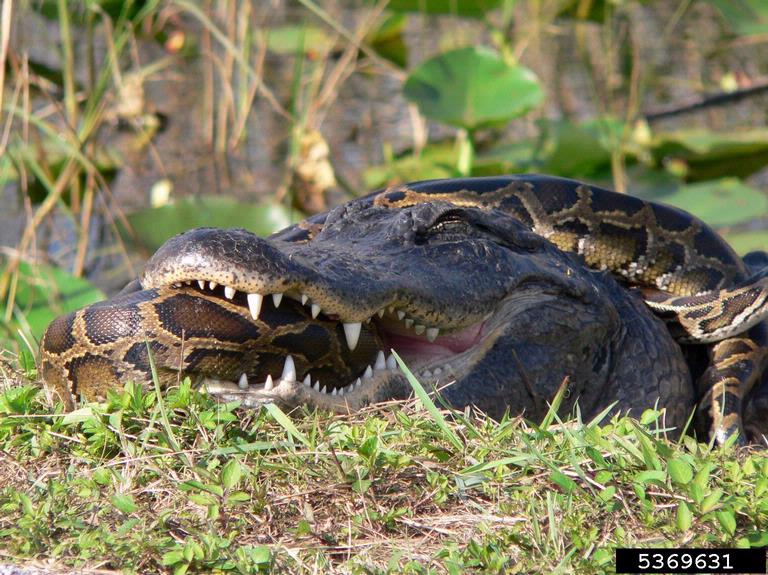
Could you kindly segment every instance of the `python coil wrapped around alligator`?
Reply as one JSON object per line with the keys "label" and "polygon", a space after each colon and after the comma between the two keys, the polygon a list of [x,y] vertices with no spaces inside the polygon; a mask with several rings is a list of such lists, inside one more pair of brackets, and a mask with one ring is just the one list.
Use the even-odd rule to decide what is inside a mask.
{"label": "python coil wrapped around alligator", "polygon": [[195,229],[171,239],[150,259],[141,278],[116,297],[53,321],[42,342],[43,377],[71,408],[79,395],[92,400],[129,381],[150,384],[149,349],[155,360],[161,385],[175,384],[182,372],[207,383],[210,393],[251,406],[274,401],[289,407],[305,404],[344,411],[410,395],[410,388],[390,352],[395,349],[419,377],[457,408],[473,405],[498,418],[506,411],[541,417],[564,379],[570,382],[564,412],[577,403],[586,417],[615,402],[615,410],[635,413],[656,406],[666,409],[667,424],[680,429],[697,405],[700,427],[720,441],[735,433],[758,440],[768,422],[765,331],[768,285],[765,269],[750,268],[709,226],[683,211],[565,179],[534,175],[425,181],[380,190],[262,239],[242,229]]}

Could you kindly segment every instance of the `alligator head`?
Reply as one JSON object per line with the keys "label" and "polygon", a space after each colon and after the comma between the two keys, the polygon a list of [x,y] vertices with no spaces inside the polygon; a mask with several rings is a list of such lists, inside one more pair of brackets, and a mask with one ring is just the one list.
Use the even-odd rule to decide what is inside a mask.
{"label": "alligator head", "polygon": [[589,270],[505,212],[434,201],[395,210],[361,199],[331,211],[317,226],[294,227],[264,240],[244,230],[196,229],[169,240],[151,259],[140,282],[144,289],[175,287],[237,306],[254,317],[279,311],[335,328],[350,352],[356,352],[340,370],[325,367],[320,384],[306,353],[290,354],[280,374],[255,365],[239,382],[217,382],[210,388],[219,396],[252,405],[275,401],[290,407],[303,404],[342,410],[357,409],[369,404],[408,396],[411,389],[390,352],[394,349],[423,383],[439,387],[444,398],[457,408],[472,404],[497,418],[508,409],[540,415],[566,377],[571,390],[567,408],[577,399],[586,414],[617,400],[623,409],[651,407],[660,399],[675,410],[680,424],[693,403],[690,377],[678,349],[663,326],[630,294],[605,275]]}

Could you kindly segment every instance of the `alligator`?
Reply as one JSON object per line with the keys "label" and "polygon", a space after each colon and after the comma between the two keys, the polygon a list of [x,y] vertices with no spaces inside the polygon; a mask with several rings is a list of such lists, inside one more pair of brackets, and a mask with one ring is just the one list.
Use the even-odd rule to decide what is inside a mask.
{"label": "alligator", "polygon": [[495,419],[518,412],[533,420],[543,417],[559,388],[566,387],[561,412],[578,409],[587,418],[603,411],[639,414],[650,408],[664,409],[667,427],[681,431],[698,404],[700,430],[722,441],[733,434],[754,439],[767,432],[768,383],[759,381],[765,369],[765,274],[750,275],[749,267],[710,227],[686,212],[566,179],[528,175],[427,181],[382,189],[262,239],[243,229],[197,228],[170,239],[151,257],[142,276],[114,298],[54,320],[42,341],[42,376],[71,409],[78,395],[94,400],[130,380],[151,385],[151,355],[161,386],[173,385],[183,372],[204,383],[211,394],[252,407],[274,401],[288,408],[304,405],[343,411],[410,396],[412,389],[396,361],[394,350],[426,386],[455,408],[476,407]]}

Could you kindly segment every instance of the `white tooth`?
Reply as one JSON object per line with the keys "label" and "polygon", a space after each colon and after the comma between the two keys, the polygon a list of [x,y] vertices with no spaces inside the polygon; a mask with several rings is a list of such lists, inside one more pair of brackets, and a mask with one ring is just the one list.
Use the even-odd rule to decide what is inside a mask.
{"label": "white tooth", "polygon": [[414,327],[414,330],[417,335],[421,335],[425,332],[426,328],[424,325],[418,324]]}
{"label": "white tooth", "polygon": [[432,376],[432,374],[430,370],[425,370],[421,373],[421,377],[426,379],[427,378],[431,378]]}
{"label": "white tooth", "polygon": [[361,378],[357,378],[356,383],[355,381],[354,386],[355,388],[359,388],[362,384],[362,382]]}
{"label": "white tooth", "polygon": [[383,317],[385,313],[385,309],[383,308],[377,312],[377,314],[379,318],[383,318]]}
{"label": "white tooth", "polygon": [[390,306],[388,307],[388,311],[390,314],[394,314],[395,312],[395,308],[394,306]]}
{"label": "white tooth", "polygon": [[238,381],[238,387],[243,390],[247,389],[248,387],[248,380],[247,376],[244,372],[240,377]]}
{"label": "white tooth", "polygon": [[412,319],[407,319],[404,321],[406,329],[407,328],[410,329],[412,328],[414,324],[414,320]]}
{"label": "white tooth", "polygon": [[321,390],[321,393],[325,394],[328,393],[327,390],[327,386],[323,386]]}
{"label": "white tooth", "polygon": [[271,295],[273,296],[272,297],[275,308],[279,308],[283,295],[282,293],[275,293]]}
{"label": "white tooth", "polygon": [[368,317],[365,321],[366,324],[369,324],[371,322],[372,318],[373,317]]}
{"label": "white tooth", "polygon": [[339,393],[338,392],[337,388],[334,388],[331,393],[331,395],[335,396]]}
{"label": "white tooth", "polygon": [[430,327],[432,328],[426,328],[426,335],[427,339],[431,342],[434,342],[437,337],[438,337],[439,333],[439,328]]}
{"label": "white tooth", "polygon": [[319,384],[319,380],[314,384],[313,388],[314,390],[319,392],[320,390]]}
{"label": "white tooth", "polygon": [[203,290],[205,289],[205,284],[204,280],[197,280],[197,283],[200,289]]}
{"label": "white tooth", "polygon": [[440,367],[436,367],[433,371],[433,375],[436,376],[440,375],[442,372],[442,368]]}
{"label": "white tooth", "polygon": [[385,356],[383,351],[379,351],[375,362],[374,369],[377,370],[382,370],[386,369],[386,363]]}
{"label": "white tooth", "polygon": [[247,300],[251,315],[253,319],[258,319],[262,305],[263,301],[263,295],[256,293],[252,293],[247,295]]}
{"label": "white tooth", "polygon": [[313,318],[316,318],[319,314],[321,310],[320,306],[316,304],[312,304],[311,309],[311,314]]}
{"label": "white tooth", "polygon": [[369,364],[366,369],[363,376],[364,379],[371,379],[373,376],[373,372],[371,367]]}
{"label": "white tooth", "polygon": [[268,391],[272,390],[274,386],[273,379],[271,375],[268,375],[265,381],[264,388],[267,392]]}
{"label": "white tooth", "polygon": [[311,381],[311,377],[309,373],[307,373],[307,374],[302,383],[303,383],[303,385],[307,387],[311,387],[312,383]]}
{"label": "white tooth", "polygon": [[306,305],[306,304],[309,299],[307,295],[306,294],[302,294],[301,297],[301,301],[302,305]]}
{"label": "white tooth", "polygon": [[187,285],[191,285],[192,283],[192,281],[190,280],[185,280],[184,284],[185,283]]}
{"label": "white tooth", "polygon": [[287,355],[284,365],[284,369],[282,374],[281,379],[290,382],[296,382],[296,371],[294,361],[291,355]]}
{"label": "white tooth", "polygon": [[360,322],[356,322],[354,323],[343,323],[343,326],[347,343],[350,350],[354,350],[357,346],[362,327]]}
{"label": "white tooth", "polygon": [[394,356],[392,354],[387,358],[386,362],[386,366],[389,370],[393,370],[397,369],[397,362]]}
{"label": "white tooth", "polygon": [[338,394],[339,396],[343,396],[347,390],[346,387],[338,390]]}
{"label": "white tooth", "polygon": [[218,285],[216,282],[210,281],[209,284],[209,289],[214,290]]}
{"label": "white tooth", "polygon": [[225,297],[228,299],[233,299],[236,293],[235,289],[229,286],[225,286],[224,291]]}
{"label": "white tooth", "polygon": [[397,316],[399,320],[403,320],[405,317],[405,312],[401,310],[397,310]]}

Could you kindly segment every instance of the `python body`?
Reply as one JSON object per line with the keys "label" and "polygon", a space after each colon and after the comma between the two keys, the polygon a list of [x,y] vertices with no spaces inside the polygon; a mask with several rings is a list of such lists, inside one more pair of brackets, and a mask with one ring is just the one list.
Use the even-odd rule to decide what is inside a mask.
{"label": "python body", "polygon": [[[445,400],[458,407],[474,405],[498,418],[508,409],[539,417],[564,379],[569,381],[568,410],[578,400],[582,413],[589,416],[616,401],[616,411],[666,407],[667,423],[680,429],[697,403],[702,426],[720,441],[737,432],[744,438],[743,414],[748,414],[750,435],[765,433],[767,384],[757,385],[766,363],[764,326],[768,281],[761,272],[751,277],[747,266],[711,228],[685,212],[565,179],[530,175],[489,178],[438,180],[398,186],[376,192],[263,239],[243,230],[197,229],[170,239],[150,260],[141,279],[120,296],[53,321],[42,342],[43,377],[71,407],[75,396],[96,398],[127,381],[151,382],[147,347],[151,348],[162,385],[177,381],[182,371],[209,382],[209,389],[224,399],[239,399],[249,406],[275,400],[289,406],[307,404],[344,410],[407,396],[411,390],[389,351],[394,348],[425,382],[438,385]],[[640,298],[613,280],[643,289],[644,302],[670,323],[670,329],[653,316]],[[698,343],[686,360],[670,332],[680,341]]]}

